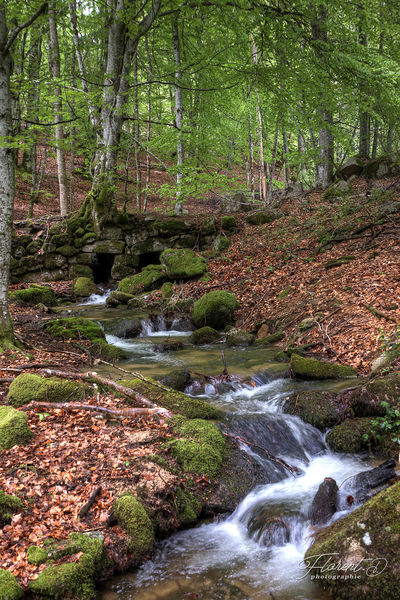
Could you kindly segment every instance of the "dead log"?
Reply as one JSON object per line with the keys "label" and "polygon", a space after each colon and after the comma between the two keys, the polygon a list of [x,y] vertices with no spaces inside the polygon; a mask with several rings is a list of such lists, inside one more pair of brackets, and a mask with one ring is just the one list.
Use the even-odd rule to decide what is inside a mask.
{"label": "dead log", "polygon": [[275,456],[265,448],[261,446],[251,442],[241,437],[226,433],[227,432],[222,432],[225,436],[230,438],[237,442],[240,442],[245,444],[259,449],[267,455],[268,459],[281,465],[286,469],[292,474],[294,475],[298,473],[298,468],[294,466],[289,465],[284,459]]}
{"label": "dead log", "polygon": [[87,502],[83,505],[78,514],[78,517],[81,519],[85,517],[94,503],[102,488],[103,487],[99,486],[94,489]]}
{"label": "dead log", "polygon": [[41,372],[43,376],[64,378],[74,380],[82,380],[92,382],[96,382],[102,385],[116,390],[121,394],[130,398],[133,398],[144,405],[167,417],[171,417],[172,416],[170,412],[154,403],[146,398],[141,394],[130,388],[121,385],[112,380],[99,376],[96,372],[80,373],[74,373],[51,369],[43,369]]}
{"label": "dead log", "polygon": [[48,402],[41,402],[33,401],[20,408],[23,410],[29,410],[37,408],[71,410],[76,410],[97,412],[117,418],[133,418],[139,415],[147,415],[160,414],[167,417],[165,409],[157,407],[153,408],[138,407],[132,408],[112,409],[96,405],[92,405],[77,403],[72,403],[66,402],[62,403]]}
{"label": "dead log", "polygon": [[399,321],[394,317],[378,309],[371,305],[363,304],[361,305],[364,307],[376,317],[378,318],[382,318],[388,321],[392,322],[399,325]]}

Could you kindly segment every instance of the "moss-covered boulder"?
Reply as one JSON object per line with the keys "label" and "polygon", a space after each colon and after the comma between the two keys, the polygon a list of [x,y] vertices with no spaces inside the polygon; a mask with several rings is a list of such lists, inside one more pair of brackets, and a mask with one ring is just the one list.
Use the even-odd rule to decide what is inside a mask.
{"label": "moss-covered boulder", "polygon": [[90,352],[107,360],[114,361],[123,359],[126,356],[123,350],[106,342],[103,329],[95,322],[85,318],[79,317],[70,317],[51,320],[46,323],[44,328],[47,332],[55,337],[64,339],[87,340],[91,341]]}
{"label": "moss-covered boulder", "polygon": [[347,264],[352,261],[356,259],[356,257],[351,255],[345,255],[335,259],[331,259],[325,262],[324,265],[325,269],[329,270],[329,269],[343,265]]}
{"label": "moss-covered boulder", "polygon": [[27,443],[31,437],[31,431],[28,426],[26,414],[17,410],[11,406],[0,406],[0,450],[4,449],[8,449],[16,445]]}
{"label": "moss-covered boulder", "polygon": [[33,545],[28,548],[27,553],[27,558],[29,563],[37,566],[47,562],[49,555],[49,548],[40,547],[35,545]]}
{"label": "moss-covered boulder", "polygon": [[161,254],[160,259],[166,273],[167,277],[171,280],[189,279],[193,278],[200,277],[207,271],[207,265],[205,259],[201,256],[197,256],[191,249],[167,249]]}
{"label": "moss-covered boulder", "polygon": [[160,288],[166,279],[166,275],[160,265],[149,265],[149,266],[141,271],[141,272],[129,277],[126,277],[119,282],[118,286],[118,290],[125,293],[136,295],[144,291],[148,291]]}
{"label": "moss-covered boulder", "polygon": [[19,304],[26,305],[35,305],[41,303],[47,306],[54,306],[56,303],[56,296],[53,290],[48,286],[43,286],[32,284],[27,288],[14,291],[10,293],[10,300]]}
{"label": "moss-covered boulder", "polygon": [[283,332],[279,331],[269,335],[267,335],[264,337],[257,337],[257,338],[254,343],[261,346],[266,346],[274,344],[282,340],[285,336]]}
{"label": "moss-covered boulder", "polygon": [[200,398],[191,397],[181,392],[173,390],[168,391],[161,388],[158,383],[148,378],[147,381],[137,378],[136,379],[122,380],[120,383],[138,392],[155,403],[174,412],[190,418],[215,419],[221,417],[222,414],[220,410],[211,404]]}
{"label": "moss-covered boulder", "polygon": [[96,581],[103,573],[106,562],[104,554],[102,537],[97,535],[70,534],[70,544],[66,546],[66,554],[71,554],[71,549],[76,553],[81,553],[79,560],[75,562],[67,562],[48,567],[41,571],[37,578],[31,581],[29,585],[30,591],[36,596],[47,598],[78,600],[93,600],[97,597],[95,587]]}
{"label": "moss-covered boulder", "polygon": [[277,219],[281,216],[280,214],[270,210],[262,210],[264,211],[259,211],[251,213],[245,217],[247,222],[252,225],[259,225],[263,224],[270,223]]}
{"label": "moss-covered boulder", "polygon": [[[400,508],[400,483],[396,483],[378,494],[350,514],[318,533],[312,546],[307,550],[304,561],[306,568],[322,587],[328,590],[333,598],[340,600],[368,600],[373,597],[382,600],[393,600],[399,598],[400,558],[400,522],[399,518]],[[320,570],[327,561],[332,565],[330,569]]]}
{"label": "moss-covered boulder", "polygon": [[95,284],[93,280],[88,277],[82,277],[77,278],[74,282],[73,287],[73,291],[76,297],[88,297],[93,294],[100,293],[99,287]]}
{"label": "moss-covered boulder", "polygon": [[235,217],[232,215],[225,215],[221,217],[221,226],[223,230],[223,231],[227,232],[232,233],[236,230],[237,226],[237,222]]}
{"label": "moss-covered boulder", "polygon": [[4,569],[0,569],[0,600],[18,600],[22,599],[24,594],[22,587],[18,584],[14,575],[10,572]]}
{"label": "moss-covered boulder", "polygon": [[7,398],[8,402],[11,406],[18,407],[28,404],[32,401],[53,402],[78,402],[82,400],[84,396],[84,386],[79,383],[53,377],[46,378],[30,373],[22,373],[16,377],[10,386]]}
{"label": "moss-covered boulder", "polygon": [[130,300],[134,298],[133,294],[129,294],[122,292],[114,290],[106,300],[106,305],[110,307],[115,307],[121,305],[127,305]]}
{"label": "moss-covered boulder", "polygon": [[220,431],[213,423],[200,419],[187,419],[180,417],[176,417],[171,421],[171,425],[174,432],[179,435],[179,439],[172,442],[170,448],[171,453],[182,467],[184,471],[193,472],[199,475],[205,475],[211,478],[215,478],[222,465],[227,450],[227,446],[224,438]]}
{"label": "moss-covered boulder", "polygon": [[138,267],[139,261],[139,257],[132,255],[126,255],[120,255],[115,257],[111,272],[111,277],[116,280],[120,280],[126,277],[128,277],[136,273]]}
{"label": "moss-covered boulder", "polygon": [[169,300],[171,297],[173,293],[173,284],[170,282],[166,282],[162,285],[161,290],[161,294],[163,299],[165,300]]}
{"label": "moss-covered boulder", "polygon": [[175,369],[161,379],[160,378],[160,383],[175,390],[180,391],[184,391],[185,389],[190,383],[192,381],[190,373],[187,369]]}
{"label": "moss-covered boulder", "polygon": [[205,326],[194,331],[189,337],[189,343],[196,345],[200,345],[212,343],[220,338],[220,334],[213,327]]}
{"label": "moss-covered boulder", "polygon": [[339,423],[343,420],[346,409],[340,395],[328,392],[312,391],[304,391],[290,396],[285,402],[284,411],[289,414],[298,416],[304,421],[323,431]]}
{"label": "moss-covered boulder", "polygon": [[345,419],[342,423],[335,426],[327,435],[326,441],[331,449],[336,452],[355,453],[367,450],[373,445],[374,440],[370,440],[370,435],[373,428],[372,423],[373,419],[368,417],[353,419]]}
{"label": "moss-covered boulder", "polygon": [[249,346],[253,344],[255,336],[247,331],[236,328],[230,328],[226,334],[226,342],[228,346]]}
{"label": "moss-covered boulder", "polygon": [[192,319],[197,327],[209,326],[221,331],[225,326],[233,323],[235,310],[240,306],[234,294],[221,290],[217,290],[205,294],[198,300],[195,303],[193,307]]}
{"label": "moss-covered boulder", "polygon": [[152,549],[154,542],[154,531],[152,523],[144,507],[138,498],[134,495],[130,493],[126,493],[116,500],[113,505],[113,511],[120,525],[129,534],[129,548],[134,564],[138,562]]}
{"label": "moss-covered boulder", "polygon": [[21,499],[13,495],[7,495],[4,491],[0,489],[0,527],[10,522],[12,515],[18,512],[22,509],[22,503]]}
{"label": "moss-covered boulder", "polygon": [[222,252],[226,250],[230,247],[231,243],[229,239],[226,237],[221,235],[216,238],[213,246],[216,252]]}
{"label": "moss-covered boulder", "polygon": [[352,367],[321,361],[311,358],[307,358],[303,357],[298,354],[292,354],[291,359],[291,368],[295,376],[304,379],[338,379],[356,376],[356,371]]}
{"label": "moss-covered boulder", "polygon": [[379,377],[374,380],[368,381],[361,386],[351,392],[348,398],[348,403],[356,417],[376,416],[381,417],[385,415],[386,410],[381,402],[387,402],[391,405],[399,404],[400,395],[400,372],[395,372],[383,377]]}

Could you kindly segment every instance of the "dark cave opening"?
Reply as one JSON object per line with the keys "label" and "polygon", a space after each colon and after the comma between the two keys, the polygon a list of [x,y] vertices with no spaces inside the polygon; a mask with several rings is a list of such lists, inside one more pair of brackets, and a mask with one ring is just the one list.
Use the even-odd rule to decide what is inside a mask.
{"label": "dark cave opening", "polygon": [[93,271],[94,280],[95,284],[106,283],[111,279],[111,271],[113,266],[115,255],[106,253],[96,253],[92,258],[92,262],[91,266]]}

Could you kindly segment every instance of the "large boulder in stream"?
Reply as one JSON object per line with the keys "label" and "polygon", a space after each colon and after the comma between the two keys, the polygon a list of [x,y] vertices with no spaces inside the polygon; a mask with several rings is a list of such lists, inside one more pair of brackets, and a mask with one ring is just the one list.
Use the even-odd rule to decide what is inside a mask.
{"label": "large boulder in stream", "polygon": [[326,440],[330,448],[334,451],[348,453],[356,453],[364,451],[372,452],[381,457],[389,457],[398,455],[398,445],[391,440],[391,429],[378,429],[379,425],[373,417],[354,418],[346,418],[342,423],[335,425],[327,435]]}
{"label": "large boulder in stream", "polygon": [[73,288],[74,295],[82,298],[91,296],[93,294],[99,294],[100,292],[98,287],[91,278],[87,277],[79,277],[74,281]]}
{"label": "large boulder in stream", "polygon": [[337,510],[337,497],[338,487],[336,481],[330,477],[326,477],[320,485],[311,505],[310,512],[310,520],[312,525],[322,525],[328,522],[329,520]]}
{"label": "large boulder in stream", "polygon": [[328,379],[338,379],[352,377],[356,377],[356,371],[352,367],[318,360],[311,358],[306,358],[294,353],[291,358],[291,368],[295,376],[304,379],[313,379],[317,380]]}
{"label": "large boulder in stream", "polygon": [[395,600],[400,598],[399,586],[400,570],[400,528],[399,524],[400,502],[400,483],[396,483],[373,497],[362,506],[317,534],[314,543],[307,551],[304,559],[305,567],[311,576],[336,599],[345,600],[379,598],[379,600]]}
{"label": "large boulder in stream", "polygon": [[355,416],[362,417],[376,416],[381,417],[385,415],[386,409],[382,402],[386,402],[393,406],[399,403],[400,393],[400,372],[395,372],[388,375],[374,379],[365,383],[351,392],[348,398],[348,402]]}
{"label": "large boulder in stream", "polygon": [[198,300],[195,303],[193,307],[192,320],[197,327],[209,326],[219,330],[224,329],[225,326],[233,323],[234,315],[235,310],[240,306],[234,294],[221,290],[216,290],[205,294]]}
{"label": "large boulder in stream", "polygon": [[330,392],[325,392],[310,390],[293,394],[285,400],[284,411],[289,414],[298,416],[304,421],[323,431],[339,423],[343,420],[346,410],[346,405],[342,400],[340,395]]}
{"label": "large boulder in stream", "polygon": [[210,343],[214,342],[220,338],[218,331],[211,327],[207,326],[200,328],[196,330],[190,335],[189,340],[190,343],[196,345],[210,344]]}

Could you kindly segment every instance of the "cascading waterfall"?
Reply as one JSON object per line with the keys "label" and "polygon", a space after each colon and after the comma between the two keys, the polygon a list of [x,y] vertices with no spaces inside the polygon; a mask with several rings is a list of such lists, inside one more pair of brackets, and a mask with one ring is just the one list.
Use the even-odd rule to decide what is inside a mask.
{"label": "cascading waterfall", "polygon": [[80,306],[95,305],[105,305],[106,303],[107,298],[109,297],[111,293],[111,289],[104,289],[100,286],[98,286],[101,291],[102,289],[103,293],[101,294],[93,294],[86,300],[80,304]]}
{"label": "cascading waterfall", "polygon": [[[243,443],[243,448],[263,465],[267,484],[258,486],[247,495],[232,514],[217,522],[204,524],[197,528],[179,532],[160,544],[153,560],[147,562],[135,573],[115,579],[103,596],[103,600],[110,599],[127,600],[133,597],[137,600],[180,600],[191,595],[200,600],[238,599],[265,600],[269,590],[277,600],[321,600],[326,597],[307,577],[302,561],[305,552],[311,540],[308,515],[312,500],[321,482],[328,476],[334,478],[339,485],[350,476],[371,467],[363,458],[336,454],[329,451],[321,432],[297,418],[282,412],[283,399],[294,383],[287,379],[269,381],[264,375],[252,378],[256,385],[233,384],[225,394],[214,396],[210,385],[207,390],[216,404],[228,407],[230,412],[224,424],[227,431],[267,450],[299,469],[296,478],[280,465],[269,460],[261,449]],[[350,492],[348,487],[339,490],[339,504],[342,511],[333,515],[333,521],[349,510],[344,497]]]}

